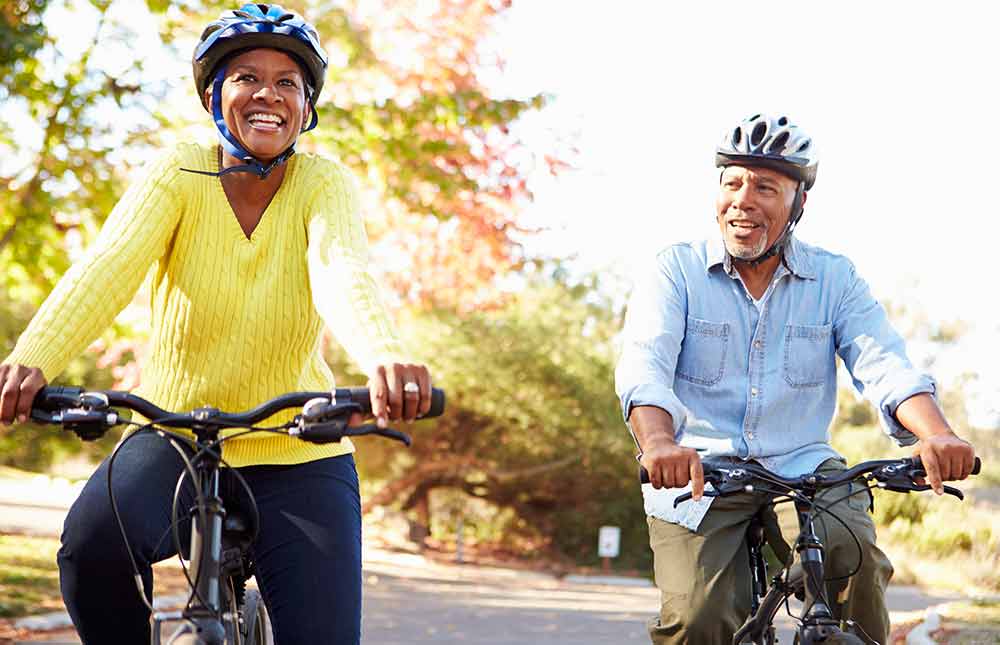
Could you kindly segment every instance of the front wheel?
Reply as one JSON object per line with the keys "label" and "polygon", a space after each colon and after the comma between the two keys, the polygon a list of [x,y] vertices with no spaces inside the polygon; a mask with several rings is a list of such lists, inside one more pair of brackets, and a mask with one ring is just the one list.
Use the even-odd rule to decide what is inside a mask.
{"label": "front wheel", "polygon": [[[824,641],[823,645],[866,645],[866,643],[858,637],[849,633],[839,632]],[[801,645],[800,635],[796,633],[793,641],[793,645]]]}
{"label": "front wheel", "polygon": [[241,609],[242,620],[241,629],[243,633],[243,642],[247,645],[269,645],[267,635],[267,612],[260,593],[255,589],[246,589],[244,603]]}

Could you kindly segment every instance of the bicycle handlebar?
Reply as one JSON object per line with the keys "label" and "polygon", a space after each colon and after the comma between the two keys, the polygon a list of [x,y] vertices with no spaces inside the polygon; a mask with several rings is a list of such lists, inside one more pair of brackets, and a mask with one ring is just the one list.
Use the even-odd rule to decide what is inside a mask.
{"label": "bicycle handlebar", "polygon": [[[250,427],[283,410],[301,408],[299,437],[318,443],[337,441],[344,436],[363,434],[376,434],[399,440],[409,445],[409,437],[392,429],[368,425],[352,428],[346,427],[346,420],[337,423],[338,418],[356,412],[371,416],[370,388],[339,388],[332,392],[297,392],[280,395],[248,411],[230,414],[213,408],[202,408],[185,413],[169,412],[134,394],[114,390],[86,391],[81,388],[47,386],[36,395],[31,412],[32,419],[40,423],[61,424],[86,439],[98,438],[108,428],[119,423],[118,415],[111,408],[125,408],[135,411],[157,425],[168,427],[194,429],[199,426]],[[445,392],[432,387],[430,411],[419,419],[440,416],[445,408]]]}
{"label": "bicycle handlebar", "polygon": [[[170,421],[161,424],[176,427],[187,427],[185,423],[194,423],[193,413],[178,413],[167,411],[140,397],[130,393],[111,390],[90,392],[77,387],[58,387],[48,386],[39,391],[34,401],[33,409],[49,412],[75,407],[80,404],[80,396],[84,394],[100,394],[105,396],[110,406],[130,409],[150,419],[169,419]],[[215,419],[232,425],[253,425],[283,410],[301,407],[313,399],[322,398],[331,399],[329,391],[317,392],[295,392],[278,396],[250,410],[238,413],[219,412]],[[370,389],[363,387],[350,388],[337,388],[334,393],[336,402],[351,402],[357,404],[363,414],[371,414]],[[431,411],[419,418],[439,417],[444,411],[445,395],[443,390],[432,388]]]}
{"label": "bicycle handlebar", "polygon": [[[916,484],[914,480],[926,476],[920,456],[900,459],[865,461],[836,474],[812,473],[790,478],[780,476],[753,462],[725,463],[716,463],[709,459],[703,460],[704,480],[717,489],[714,493],[706,491],[705,496],[727,496],[744,491],[756,481],[784,487],[790,490],[810,490],[817,491],[836,487],[867,474],[877,481],[879,486],[897,492],[922,491],[931,489],[928,484]],[[964,495],[959,489],[945,485],[944,492],[964,500]],[[649,483],[648,471],[640,465],[640,483]],[[691,498],[691,493],[687,492],[674,499],[675,506]],[[981,460],[976,456],[971,474],[979,474],[981,470]]]}

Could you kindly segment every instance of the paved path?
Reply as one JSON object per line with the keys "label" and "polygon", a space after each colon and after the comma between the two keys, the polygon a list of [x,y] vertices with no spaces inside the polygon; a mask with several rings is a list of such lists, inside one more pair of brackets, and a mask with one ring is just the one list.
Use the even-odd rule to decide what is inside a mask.
{"label": "paved path", "polygon": [[[437,563],[418,556],[372,549],[366,553],[363,643],[378,645],[404,645],[434,643],[513,645],[551,645],[565,643],[604,645],[637,645],[649,643],[643,623],[658,608],[658,592],[652,587],[598,585],[561,581],[545,574],[503,568]],[[895,619],[914,617],[927,607],[943,602],[944,598],[931,598],[916,589],[896,586],[889,591]],[[78,643],[72,631],[63,630],[31,636],[31,642]],[[791,643],[790,619],[781,616],[781,643]]]}
{"label": "paved path", "polygon": [[[432,643],[478,643],[498,645],[548,645],[557,643],[635,645],[648,643],[644,622],[658,610],[658,593],[654,588],[558,580],[546,574],[504,568],[438,563],[416,555],[369,549],[364,556],[365,587],[363,640],[366,644],[393,645]],[[0,481],[0,532],[13,531],[55,535],[59,533],[64,512],[58,499],[36,498],[25,504],[5,491]],[[944,602],[947,598],[933,598],[915,588],[892,587],[888,597],[894,621],[911,620],[920,616],[925,608]],[[32,635],[31,642],[79,643],[71,629]],[[791,643],[789,618],[782,616],[782,643]]]}

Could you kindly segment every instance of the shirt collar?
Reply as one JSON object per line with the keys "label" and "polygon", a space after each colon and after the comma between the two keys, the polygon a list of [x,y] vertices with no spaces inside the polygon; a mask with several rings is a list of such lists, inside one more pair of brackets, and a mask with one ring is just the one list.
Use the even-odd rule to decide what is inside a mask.
{"label": "shirt collar", "polygon": [[[815,279],[816,275],[810,259],[799,241],[793,234],[785,245],[784,253],[784,263],[793,275],[805,279]],[[735,271],[732,262],[732,258],[726,250],[722,239],[715,238],[708,241],[706,255],[706,271],[710,271],[713,267],[721,265],[728,275],[733,276]]]}

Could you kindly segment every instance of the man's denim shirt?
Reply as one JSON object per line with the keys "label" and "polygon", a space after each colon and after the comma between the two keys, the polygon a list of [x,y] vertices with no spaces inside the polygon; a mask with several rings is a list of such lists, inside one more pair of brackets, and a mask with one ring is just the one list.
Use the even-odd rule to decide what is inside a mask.
{"label": "man's denim shirt", "polygon": [[[913,368],[906,355],[904,341],[890,325],[885,312],[849,260],[791,238],[784,257],[763,297],[756,302],[745,288],[721,240],[674,245],[658,253],[655,263],[637,282],[630,298],[623,335],[623,352],[616,369],[616,388],[627,420],[632,407],[649,405],[664,409],[672,416],[678,443],[699,450],[703,456],[727,456],[754,460],[787,477],[812,471],[826,459],[839,456],[829,444],[829,427],[835,410],[837,391],[835,353],[841,357],[858,390],[878,408],[883,428],[900,446],[914,443],[917,438],[895,421],[895,410],[902,401],[920,392],[935,393],[935,381]],[[680,490],[643,487],[647,514],[695,529],[706,511],[711,498],[673,508],[672,501]]]}

